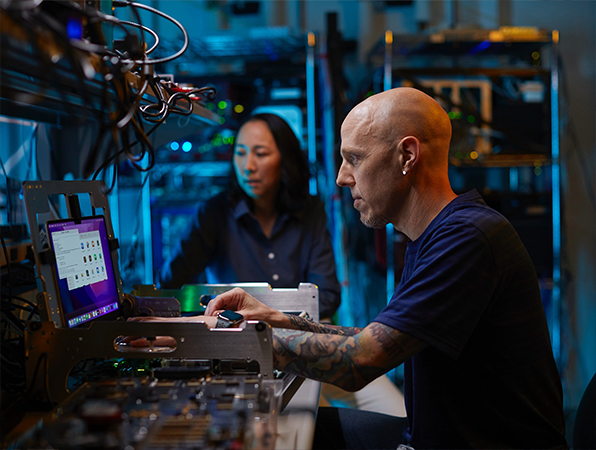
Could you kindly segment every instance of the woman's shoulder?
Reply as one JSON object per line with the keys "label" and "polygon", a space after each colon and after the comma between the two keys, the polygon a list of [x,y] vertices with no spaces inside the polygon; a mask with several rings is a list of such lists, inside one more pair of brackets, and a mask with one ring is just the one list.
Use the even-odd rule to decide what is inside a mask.
{"label": "woman's shoulder", "polygon": [[300,211],[300,216],[302,217],[311,219],[315,217],[320,217],[325,215],[325,207],[323,201],[317,196],[307,195],[304,199],[302,207]]}
{"label": "woman's shoulder", "polygon": [[209,214],[224,213],[230,209],[232,205],[231,197],[227,191],[222,191],[212,196],[207,199],[200,201],[197,207],[199,214]]}

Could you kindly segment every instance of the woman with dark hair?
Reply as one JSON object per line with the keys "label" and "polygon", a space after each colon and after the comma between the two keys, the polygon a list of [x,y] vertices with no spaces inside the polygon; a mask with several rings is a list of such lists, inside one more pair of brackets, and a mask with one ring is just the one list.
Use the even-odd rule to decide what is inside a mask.
{"label": "woman with dark hair", "polygon": [[197,283],[204,271],[207,283],[267,282],[273,287],[297,287],[300,282],[308,282],[319,286],[320,318],[331,318],[340,305],[340,288],[336,277],[334,256],[326,223],[326,214],[322,203],[319,199],[308,194],[309,171],[307,160],[291,127],[279,116],[265,113],[251,116],[240,128],[236,138],[228,191],[217,195],[200,205],[190,227],[176,246],[162,270],[158,282],[160,288],[179,288],[185,284]]}
{"label": "woman with dark hair", "polygon": [[[295,134],[285,120],[274,114],[262,113],[251,116],[240,128],[237,138],[237,144],[234,154],[233,165],[234,169],[230,177],[230,191],[233,199],[238,200],[247,195],[251,198],[250,189],[241,186],[242,174],[238,174],[244,153],[242,149],[243,142],[238,147],[238,139],[242,139],[249,133],[256,133],[255,126],[262,133],[255,139],[268,139],[267,133],[271,135],[280,154],[280,170],[281,180],[275,203],[276,209],[281,212],[296,211],[302,209],[304,201],[308,194],[309,172],[308,164],[305,156],[301,149],[300,144]],[[252,126],[246,127],[247,123]]]}

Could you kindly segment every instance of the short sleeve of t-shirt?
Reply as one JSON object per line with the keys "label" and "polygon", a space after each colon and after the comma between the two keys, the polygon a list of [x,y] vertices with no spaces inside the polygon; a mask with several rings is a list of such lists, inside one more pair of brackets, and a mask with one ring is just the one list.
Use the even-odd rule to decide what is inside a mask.
{"label": "short sleeve of t-shirt", "polygon": [[408,244],[405,265],[401,281],[387,307],[377,316],[376,321],[409,334],[446,353],[453,358],[457,358],[484,312],[490,304],[497,280],[495,263],[489,241],[477,224],[469,221],[465,213],[456,211],[444,218],[437,217],[418,239]]}

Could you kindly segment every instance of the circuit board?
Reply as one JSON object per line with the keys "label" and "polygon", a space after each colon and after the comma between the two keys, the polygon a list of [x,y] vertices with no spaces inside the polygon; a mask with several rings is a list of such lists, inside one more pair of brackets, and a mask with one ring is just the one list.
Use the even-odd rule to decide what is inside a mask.
{"label": "circuit board", "polygon": [[262,380],[259,376],[208,375],[200,378],[183,380],[159,380],[151,377],[108,380],[86,383],[54,411],[51,418],[25,435],[17,445],[21,448],[98,449],[154,450],[169,449],[273,449],[275,444],[276,422],[281,395],[281,381]]}

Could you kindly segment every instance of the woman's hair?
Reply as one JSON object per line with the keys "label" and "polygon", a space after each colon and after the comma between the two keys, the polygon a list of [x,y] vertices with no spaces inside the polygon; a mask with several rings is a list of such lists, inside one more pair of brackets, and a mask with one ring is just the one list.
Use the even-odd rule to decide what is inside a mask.
{"label": "woman's hair", "polygon": [[[275,206],[279,212],[288,211],[297,211],[301,209],[308,195],[309,173],[309,167],[306,157],[294,132],[285,120],[278,115],[267,113],[251,115],[241,126],[251,122],[261,121],[267,125],[272,134],[281,155],[281,182]],[[244,197],[252,207],[252,200],[240,187],[233,167],[230,176],[230,193],[234,204]]]}

